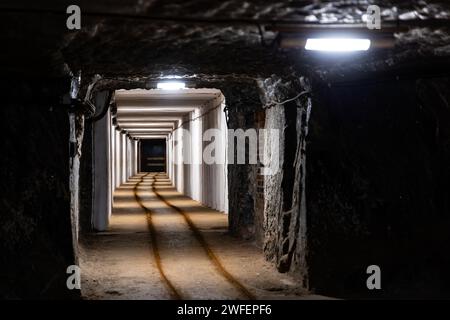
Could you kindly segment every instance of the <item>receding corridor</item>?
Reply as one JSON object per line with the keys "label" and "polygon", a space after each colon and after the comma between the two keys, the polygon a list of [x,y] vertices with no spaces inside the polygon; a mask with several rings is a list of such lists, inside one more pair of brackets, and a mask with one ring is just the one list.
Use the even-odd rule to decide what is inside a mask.
{"label": "receding corridor", "polygon": [[[176,191],[165,174],[149,173],[140,173],[119,187],[114,194],[114,206],[109,229],[103,232],[87,235],[83,242],[80,257],[82,271],[82,296],[88,299],[218,299],[311,298],[304,290],[297,286],[291,277],[277,272],[273,266],[263,258],[258,248],[251,242],[238,239],[229,235],[227,231],[227,215],[205,207]],[[192,223],[191,228],[182,213],[178,212],[174,207],[180,209]],[[195,233],[197,230],[206,243],[201,243]],[[218,260],[214,261],[205,249],[209,250]],[[160,271],[158,267],[155,252],[160,258]]]}

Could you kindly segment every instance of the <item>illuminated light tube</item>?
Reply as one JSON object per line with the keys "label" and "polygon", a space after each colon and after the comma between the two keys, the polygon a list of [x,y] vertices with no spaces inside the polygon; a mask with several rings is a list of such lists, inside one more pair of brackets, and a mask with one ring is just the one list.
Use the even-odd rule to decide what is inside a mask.
{"label": "illuminated light tube", "polygon": [[371,41],[368,39],[346,38],[311,38],[306,40],[305,50],[319,51],[338,52],[364,51],[367,51],[371,45]]}
{"label": "illuminated light tube", "polygon": [[165,132],[170,132],[173,130],[170,128],[128,128],[126,129],[130,132]]}
{"label": "illuminated light tube", "polygon": [[185,84],[184,82],[174,81],[170,81],[166,82],[163,82],[157,83],[157,87],[158,89],[169,90],[176,90],[183,89],[185,88]]}

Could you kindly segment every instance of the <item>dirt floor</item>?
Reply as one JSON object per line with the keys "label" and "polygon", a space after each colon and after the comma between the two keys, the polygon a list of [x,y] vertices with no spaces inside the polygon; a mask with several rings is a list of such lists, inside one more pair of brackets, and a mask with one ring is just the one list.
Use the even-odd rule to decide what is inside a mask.
{"label": "dirt floor", "polygon": [[293,278],[285,274],[278,273],[274,267],[264,259],[260,249],[250,242],[234,238],[227,233],[227,216],[220,212],[207,208],[176,191],[166,176],[150,174],[140,174],[116,190],[113,213],[108,231],[83,236],[80,257],[80,264],[82,275],[82,296],[86,299],[170,299],[174,298],[191,299],[309,299],[322,298],[310,294],[297,286]]}

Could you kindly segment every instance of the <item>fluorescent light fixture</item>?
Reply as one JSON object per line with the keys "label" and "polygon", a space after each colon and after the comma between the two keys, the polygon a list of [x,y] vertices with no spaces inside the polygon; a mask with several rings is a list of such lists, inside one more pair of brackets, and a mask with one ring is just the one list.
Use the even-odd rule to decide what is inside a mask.
{"label": "fluorescent light fixture", "polygon": [[176,90],[183,89],[185,88],[185,84],[184,82],[176,81],[170,81],[166,82],[163,82],[157,83],[157,87],[158,89],[169,90]]}
{"label": "fluorescent light fixture", "polygon": [[158,132],[165,131],[170,132],[173,130],[170,128],[128,128],[126,129],[130,132]]}
{"label": "fluorescent light fixture", "polygon": [[135,135],[132,137],[139,139],[166,139],[167,137],[167,135],[155,135],[151,136],[143,135]]}
{"label": "fluorescent light fixture", "polygon": [[128,128],[132,128],[151,127],[168,127],[173,128],[174,124],[174,121],[170,121],[172,122],[150,122],[146,123],[140,122],[128,122],[122,123],[124,122],[119,122],[120,126]]}
{"label": "fluorescent light fixture", "polygon": [[119,116],[132,114],[135,113],[147,113],[151,114],[156,112],[157,113],[172,114],[179,115],[181,111],[181,113],[186,113],[194,110],[195,108],[191,106],[184,106],[162,107],[130,107],[126,106],[128,107],[120,107],[118,108],[118,112]]}
{"label": "fluorescent light fixture", "polygon": [[165,79],[181,79],[182,77],[183,76],[173,75],[169,75],[167,76],[163,76],[160,78]]}
{"label": "fluorescent light fixture", "polygon": [[364,51],[368,50],[370,48],[371,42],[369,39],[347,38],[311,38],[307,40],[305,47],[306,50],[320,51],[339,52]]}

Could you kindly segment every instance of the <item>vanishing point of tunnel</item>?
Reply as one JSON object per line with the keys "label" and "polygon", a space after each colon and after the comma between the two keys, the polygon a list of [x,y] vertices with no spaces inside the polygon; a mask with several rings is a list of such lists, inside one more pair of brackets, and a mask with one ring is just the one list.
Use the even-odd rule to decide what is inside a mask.
{"label": "vanishing point of tunnel", "polygon": [[0,6],[1,133],[0,158],[0,299],[121,300],[261,300],[412,299],[450,299],[450,3],[437,0],[348,0],[280,1],[199,0],[21,1],[3,0]]}

